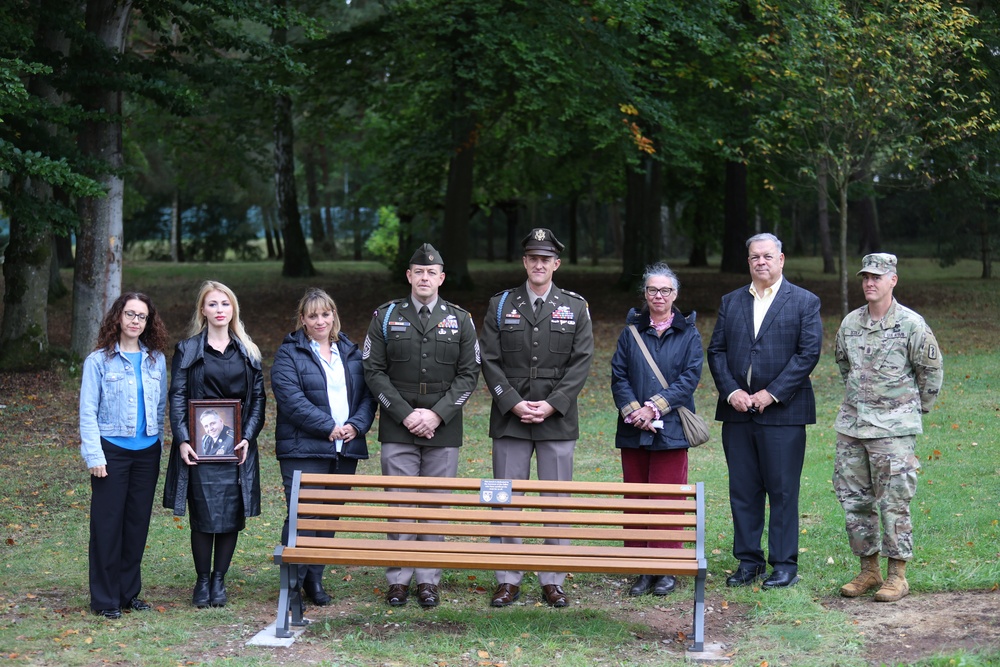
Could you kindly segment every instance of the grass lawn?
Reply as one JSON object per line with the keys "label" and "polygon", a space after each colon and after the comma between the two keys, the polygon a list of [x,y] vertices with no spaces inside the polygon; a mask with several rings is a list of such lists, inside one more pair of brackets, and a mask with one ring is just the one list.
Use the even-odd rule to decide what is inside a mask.
{"label": "grass lawn", "polygon": [[[485,572],[446,572],[442,607],[426,612],[413,604],[391,611],[382,601],[382,571],[361,567],[328,571],[325,584],[335,599],[333,606],[306,610],[314,625],[289,649],[246,647],[245,642],[274,618],[278,569],[270,562],[285,512],[280,477],[273,453],[274,402],[268,390],[268,422],[261,439],[263,514],[247,521],[228,580],[231,603],[223,609],[196,610],[189,604],[194,577],[186,518],[175,518],[156,501],[144,569],[144,594],[155,610],[107,622],[88,613],[87,564],[90,481],[79,457],[77,423],[79,365],[66,361],[41,374],[0,374],[0,663],[36,665],[510,665],[683,665],[684,635],[690,633],[691,581],[667,598],[628,598],[626,577],[580,574],[567,582],[572,605],[559,611],[539,603],[535,576],[527,575],[521,603],[505,610],[488,608],[493,576]],[[1000,665],[1000,457],[996,449],[1000,427],[999,297],[994,282],[978,280],[978,266],[972,262],[943,270],[928,260],[903,260],[897,298],[924,315],[939,337],[945,360],[946,383],[917,443],[922,467],[914,511],[916,558],[907,571],[913,594],[895,605],[839,598],[838,589],[856,570],[831,482],[834,447],[833,421],[843,393],[831,351],[839,319],[836,277],[821,275],[817,259],[788,259],[784,275],[819,294],[824,302],[825,352],[813,375],[819,409],[817,425],[810,427],[801,498],[800,584],[788,590],[728,589],[723,582],[734,567],[726,466],[713,413],[717,395],[707,366],[696,399],[713,430],[713,441],[690,452],[690,480],[706,482],[708,498],[707,544],[709,570],[706,641],[723,643],[736,666]],[[126,267],[126,288],[147,291],[160,309],[175,340],[183,336],[200,280],[219,279],[237,291],[247,327],[269,361],[292,320],[294,306],[306,285],[323,286],[336,298],[350,337],[360,342],[374,307],[408,291],[376,264],[320,263],[316,279],[282,280],[277,263],[168,265],[139,262]],[[578,479],[620,481],[620,465],[613,441],[615,414],[609,391],[609,361],[627,309],[637,298],[611,290],[619,271],[611,265],[578,268],[563,264],[555,281],[588,297],[594,319],[597,348],[591,377],[580,398],[581,430],[574,471]],[[699,310],[698,326],[707,345],[720,295],[748,282],[747,276],[721,276],[715,269],[681,270],[680,308]],[[466,477],[490,476],[489,395],[480,387],[465,410],[466,436],[458,471]],[[523,279],[521,267],[474,263],[475,290],[450,292],[446,281],[441,295],[469,309],[480,324],[490,295]],[[50,338],[56,346],[69,347],[69,298],[49,306]],[[372,457],[358,472],[378,474],[378,444],[369,436]],[[860,287],[853,283],[852,307],[861,304]]]}

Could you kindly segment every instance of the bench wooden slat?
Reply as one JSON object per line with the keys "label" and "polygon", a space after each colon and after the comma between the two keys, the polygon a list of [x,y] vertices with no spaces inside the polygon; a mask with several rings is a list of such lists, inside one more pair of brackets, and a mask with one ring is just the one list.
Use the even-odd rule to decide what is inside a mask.
{"label": "bench wooden slat", "polygon": [[[472,543],[377,540],[366,538],[336,538],[300,536],[294,550],[313,548],[328,548],[336,541],[338,548],[363,550],[367,549],[406,552],[440,551],[445,552],[466,552],[492,555],[497,553],[547,555],[559,555],[563,547],[557,545],[531,544],[491,543],[486,542]],[[695,560],[697,551],[693,548],[648,548],[616,547],[582,544],[573,546],[574,553],[596,557],[639,558],[660,558],[684,560]]]}
{"label": "bench wooden slat", "polygon": [[[695,493],[695,484],[639,484],[611,482],[537,480],[512,480],[513,492],[526,492],[569,493],[593,495],[616,495],[633,494],[640,495],[693,497]],[[337,487],[369,487],[389,490],[397,488],[420,489],[443,489],[476,491],[480,490],[480,480],[471,478],[443,478],[369,475],[331,476],[309,473],[301,475],[301,485],[306,486]]]}
{"label": "bench wooden slat", "polygon": [[485,504],[480,501],[478,494],[454,493],[394,492],[390,495],[382,491],[371,491],[332,489],[310,487],[301,490],[299,498],[303,502],[358,502],[376,505],[449,506],[465,506],[515,508],[526,507],[544,509],[579,510],[611,510],[696,512],[696,503],[692,500],[666,499],[643,499],[602,496],[514,496],[509,504]]}
{"label": "bench wooden slat", "polygon": [[[393,566],[474,570],[515,570],[692,576],[694,580],[693,651],[703,651],[706,566],[704,547],[705,500],[703,484],[676,485],[580,481],[514,480],[509,484],[514,495],[509,504],[481,503],[479,494],[483,479],[324,475],[294,473],[289,506],[289,546],[278,546],[273,553],[281,578],[276,636],[289,637],[289,624],[305,624],[299,604],[301,593],[297,566],[307,564],[382,567]],[[625,548],[622,542],[627,541],[678,542],[679,548]],[[441,536],[441,540],[428,541],[387,539],[391,535]],[[566,539],[567,545],[540,544],[544,539]],[[522,538],[527,543],[503,544],[502,538]]]}
{"label": "bench wooden slat", "polygon": [[585,540],[642,540],[696,542],[695,530],[647,530],[612,528],[580,528],[552,526],[426,523],[392,522],[332,521],[318,519],[304,518],[298,521],[300,530],[355,533],[437,535],[457,537],[477,537],[481,538],[496,537],[539,539],[551,538]]}
{"label": "bench wooden slat", "polygon": [[549,512],[518,510],[497,510],[442,508],[398,507],[347,505],[323,505],[312,503],[299,503],[299,514],[303,516],[322,516],[369,518],[422,521],[447,521],[493,523],[519,523],[574,525],[623,525],[632,526],[665,525],[695,527],[696,515],[635,514],[612,514],[592,512]]}
{"label": "bench wooden slat", "polygon": [[[420,567],[483,570],[503,569],[603,573],[616,571],[626,566],[631,574],[669,574],[693,576],[698,572],[697,562],[663,559],[621,558],[578,556],[568,560],[564,554],[551,556],[524,554],[495,554],[487,564],[480,554],[428,551],[419,553]],[[389,566],[406,565],[408,560],[414,561],[414,553],[409,551],[349,550],[310,549],[297,548],[289,550],[288,556],[297,563],[318,564]]]}

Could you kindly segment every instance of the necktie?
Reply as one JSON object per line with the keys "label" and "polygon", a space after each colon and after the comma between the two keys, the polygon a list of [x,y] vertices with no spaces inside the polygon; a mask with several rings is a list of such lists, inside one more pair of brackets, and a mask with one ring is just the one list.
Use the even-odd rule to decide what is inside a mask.
{"label": "necktie", "polygon": [[534,303],[533,311],[536,318],[539,314],[541,310],[543,304],[543,300],[541,297],[537,297]]}
{"label": "necktie", "polygon": [[421,306],[419,313],[419,317],[423,325],[426,325],[429,319],[430,314],[429,310],[427,306]]}

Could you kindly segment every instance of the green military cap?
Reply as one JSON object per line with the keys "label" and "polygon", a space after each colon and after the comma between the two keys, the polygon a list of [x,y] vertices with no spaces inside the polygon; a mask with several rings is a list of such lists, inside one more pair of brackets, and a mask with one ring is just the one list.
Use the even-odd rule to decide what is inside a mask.
{"label": "green military cap", "polygon": [[897,257],[889,253],[873,253],[865,256],[862,261],[862,269],[856,274],[859,275],[866,273],[880,275],[891,273],[896,273]]}
{"label": "green military cap", "polygon": [[522,241],[522,245],[524,249],[524,254],[544,255],[558,257],[565,246],[554,236],[551,230],[544,228],[534,228]]}
{"label": "green military cap", "polygon": [[419,265],[423,266],[434,265],[439,265],[443,266],[443,260],[439,252],[429,243],[424,243],[414,252],[409,261],[409,265]]}

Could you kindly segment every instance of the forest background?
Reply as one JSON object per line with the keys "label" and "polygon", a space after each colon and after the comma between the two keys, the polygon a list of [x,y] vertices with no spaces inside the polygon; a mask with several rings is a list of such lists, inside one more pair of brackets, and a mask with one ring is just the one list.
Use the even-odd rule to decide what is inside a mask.
{"label": "forest background", "polygon": [[848,307],[847,255],[886,248],[943,262],[973,257],[989,279],[998,221],[996,92],[1000,81],[1000,27],[994,3],[980,1],[740,0],[352,0],[341,2],[298,0],[3,0],[0,4],[0,240],[4,249],[4,313],[0,331],[0,369],[44,367],[50,359],[45,303],[67,289],[57,269],[73,266],[71,355],[82,357],[92,348],[99,319],[120,290],[124,258],[180,262],[276,258],[285,277],[313,275],[316,261],[377,259],[397,270],[418,241],[432,241],[448,260],[449,279],[456,288],[470,285],[469,260],[516,260],[520,238],[533,226],[548,226],[566,241],[568,263],[621,262],[618,286],[632,287],[646,264],[662,257],[684,258],[692,268],[717,263],[723,273],[744,273],[745,240],[753,231],[776,231],[790,254],[822,257],[824,273],[839,274],[841,311]]}
{"label": "forest background", "polygon": [[[508,617],[465,612],[482,603],[482,584],[449,574],[449,607],[433,619],[411,610],[393,619],[378,602],[379,572],[339,572],[338,601],[295,651],[276,656],[241,646],[273,613],[274,570],[267,560],[284,507],[272,484],[265,513],[244,535],[233,606],[207,615],[187,608],[187,546],[171,518],[159,514],[151,537],[150,590],[158,604],[153,617],[110,629],[85,613],[86,477],[79,468],[74,417],[79,359],[92,349],[99,319],[123,287],[148,289],[179,338],[199,280],[218,278],[235,288],[267,359],[291,324],[289,307],[308,283],[327,286],[350,315],[347,331],[357,339],[373,306],[403,293],[401,264],[423,240],[436,244],[448,263],[444,295],[473,311],[478,323],[490,294],[521,279],[519,240],[534,226],[549,226],[567,245],[557,282],[590,298],[602,336],[587,401],[578,475],[601,480],[618,476],[607,438],[606,360],[644,265],[666,257],[682,276],[681,307],[697,309],[706,336],[721,292],[746,283],[745,238],[760,230],[784,239],[789,277],[822,295],[828,343],[843,311],[861,301],[851,277],[863,252],[890,250],[902,259],[901,299],[927,316],[942,340],[950,378],[921,445],[921,558],[912,596],[892,610],[844,604],[832,594],[854,566],[844,544],[840,511],[829,490],[829,423],[840,396],[827,349],[815,379],[827,412],[810,432],[803,583],[782,599],[710,584],[710,639],[728,641],[736,665],[993,664],[997,662],[997,465],[987,445],[996,441],[997,298],[991,277],[1000,195],[995,99],[1000,88],[1000,20],[993,2],[937,0],[203,0],[0,0],[0,240],[4,292],[0,326],[0,522],[5,527],[0,656],[34,664],[177,663],[478,664],[668,664],[680,660],[690,589],[665,603],[622,600],[620,579],[596,576],[574,582],[580,608],[559,619],[527,604]],[[710,571],[718,582],[730,566],[724,460],[717,446],[698,451],[697,476],[710,482]],[[488,442],[470,437],[464,474],[487,474]],[[470,432],[484,433],[487,395],[478,391],[469,410]],[[709,416],[714,397],[707,374],[698,393],[698,409]],[[265,456],[263,476],[274,481],[274,460]]]}

